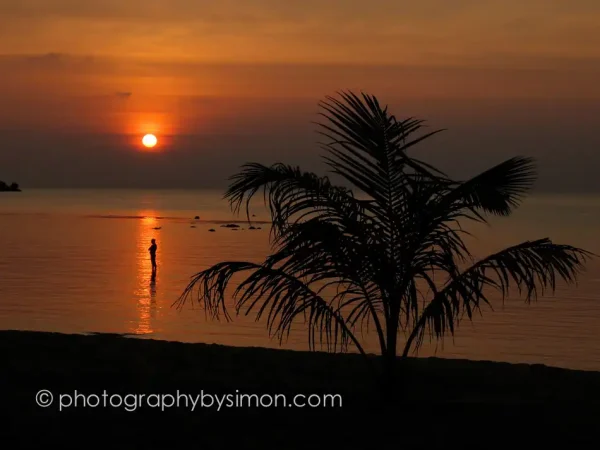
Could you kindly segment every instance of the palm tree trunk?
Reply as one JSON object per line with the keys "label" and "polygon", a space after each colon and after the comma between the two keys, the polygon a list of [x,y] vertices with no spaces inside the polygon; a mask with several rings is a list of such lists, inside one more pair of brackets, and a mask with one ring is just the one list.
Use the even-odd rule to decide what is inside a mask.
{"label": "palm tree trunk", "polygon": [[383,375],[384,381],[383,385],[385,398],[392,402],[396,399],[397,391],[397,382],[396,378],[397,364],[397,355],[398,313],[393,310],[397,308],[392,307],[390,317],[388,318],[387,329],[387,345],[385,353],[383,355]]}
{"label": "palm tree trunk", "polygon": [[383,381],[384,395],[386,400],[392,401],[395,399],[397,391],[396,386],[396,358],[394,354],[388,350],[384,356],[383,365],[384,363],[383,369],[384,383]]}

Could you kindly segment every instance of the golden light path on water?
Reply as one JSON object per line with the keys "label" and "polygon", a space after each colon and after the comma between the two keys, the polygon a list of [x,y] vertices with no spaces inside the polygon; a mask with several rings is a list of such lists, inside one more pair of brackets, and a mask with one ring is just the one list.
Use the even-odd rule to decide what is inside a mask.
{"label": "golden light path on water", "polygon": [[148,249],[151,244],[151,239],[156,237],[156,230],[154,230],[158,223],[155,212],[151,211],[145,211],[139,214],[145,217],[139,221],[137,237],[136,266],[137,266],[137,285],[133,295],[137,300],[137,307],[139,318],[137,327],[130,331],[137,334],[150,334],[154,332],[153,323],[156,318],[157,311],[156,298],[156,287],[160,278],[159,274],[161,266],[160,247],[157,253],[156,259],[157,263],[157,270],[155,276],[153,276],[150,258]]}

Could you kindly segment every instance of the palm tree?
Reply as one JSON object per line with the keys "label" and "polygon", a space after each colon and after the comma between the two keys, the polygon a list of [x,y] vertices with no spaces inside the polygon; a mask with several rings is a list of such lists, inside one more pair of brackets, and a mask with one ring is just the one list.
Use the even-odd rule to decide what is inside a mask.
{"label": "palm tree", "polygon": [[331,351],[346,350],[350,344],[367,357],[358,332],[365,327],[372,328],[377,337],[387,380],[392,382],[399,349],[398,336],[402,331],[408,335],[401,354],[405,357],[420,347],[426,332],[439,340],[453,331],[464,313],[471,319],[474,312],[490,302],[489,291],[499,291],[503,301],[510,289],[515,288],[530,302],[548,289],[553,290],[558,279],[573,283],[590,253],[569,245],[557,244],[546,238],[521,243],[479,260],[475,259],[464,242],[466,222],[485,223],[491,215],[509,216],[535,181],[534,160],[524,157],[511,158],[465,181],[455,181],[441,171],[409,155],[408,151],[417,144],[443,130],[415,136],[425,122],[415,119],[398,120],[373,96],[342,91],[339,99],[330,97],[321,104],[326,122],[319,123],[321,134],[327,138],[324,160],[331,172],[355,189],[333,184],[329,178],[280,163],[269,166],[249,162],[233,177],[225,196],[237,214],[243,207],[250,222],[250,200],[261,190],[272,217],[271,237],[272,253],[261,263],[234,261],[221,262],[195,275],[178,301],[180,308],[191,297],[204,305],[214,318],[230,318],[225,291],[235,275],[246,272],[248,276],[238,284],[232,296],[236,313],[256,311],[258,319],[265,316],[269,332],[283,340],[298,319],[304,319],[308,329],[308,341],[313,350],[317,340]]}

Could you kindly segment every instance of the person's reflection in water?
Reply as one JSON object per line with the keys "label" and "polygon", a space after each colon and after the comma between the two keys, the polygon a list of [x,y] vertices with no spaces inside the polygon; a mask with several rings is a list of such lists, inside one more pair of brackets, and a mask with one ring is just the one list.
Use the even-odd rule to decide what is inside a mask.
{"label": "person's reflection in water", "polygon": [[153,271],[150,282],[150,313],[151,317],[154,317],[156,313],[156,273],[157,272]]}

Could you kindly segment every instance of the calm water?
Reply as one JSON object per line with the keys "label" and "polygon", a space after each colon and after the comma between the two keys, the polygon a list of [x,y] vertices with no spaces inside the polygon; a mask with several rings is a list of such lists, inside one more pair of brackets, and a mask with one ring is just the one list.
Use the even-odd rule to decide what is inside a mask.
{"label": "calm water", "polygon": [[[171,306],[185,287],[193,274],[219,261],[232,259],[260,261],[269,250],[268,229],[231,231],[211,222],[235,220],[227,204],[221,200],[222,192],[190,191],[78,190],[29,190],[22,193],[0,194],[0,328],[72,332],[127,332],[158,339],[250,346],[279,347],[278,341],[269,339],[264,323],[245,317],[237,317],[231,323],[206,320],[203,310],[188,305],[180,312]],[[443,346],[427,345],[419,354],[499,360],[514,362],[533,362],[600,371],[600,263],[593,261],[575,289],[560,285],[555,295],[528,306],[518,299],[509,300],[504,306],[497,302],[494,311],[486,310],[472,322],[462,322],[454,339],[448,338]],[[493,228],[480,230],[479,239],[473,243],[476,252],[481,254],[527,239],[550,237],[555,241],[581,246],[600,255],[600,197],[548,197],[530,198],[513,217],[496,221]],[[155,285],[150,284],[150,263],[147,250],[153,237],[158,241],[158,270]],[[285,348],[306,349],[306,335],[298,328],[285,344]],[[256,220],[269,220],[264,210],[257,203]],[[201,219],[192,227],[193,218],[197,214]],[[377,351],[376,347],[367,343],[368,350]]]}

